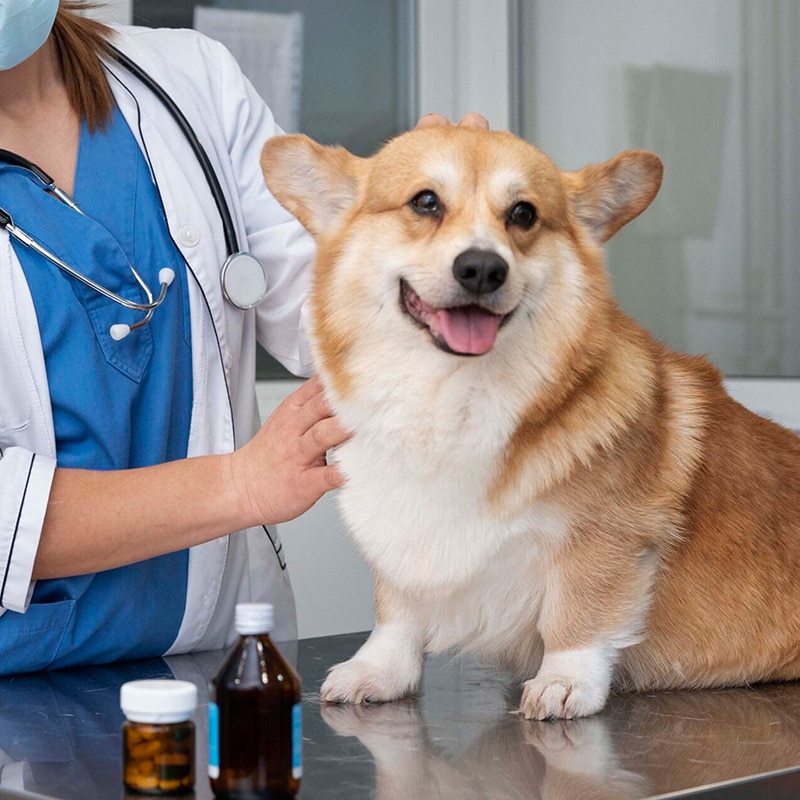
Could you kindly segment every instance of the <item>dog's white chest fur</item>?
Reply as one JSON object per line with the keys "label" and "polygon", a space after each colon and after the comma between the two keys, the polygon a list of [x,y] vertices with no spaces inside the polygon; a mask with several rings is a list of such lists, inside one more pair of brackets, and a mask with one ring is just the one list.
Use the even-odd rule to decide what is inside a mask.
{"label": "dog's white chest fur", "polygon": [[514,410],[507,405],[507,393],[482,389],[480,398],[472,397],[468,385],[459,391],[438,392],[405,390],[403,405],[371,403],[343,404],[338,413],[358,431],[339,451],[336,458],[348,479],[338,502],[354,540],[377,573],[412,599],[429,633],[429,649],[440,650],[466,640],[485,652],[501,649],[491,638],[534,619],[542,590],[540,563],[544,544],[562,536],[565,527],[558,511],[545,507],[530,509],[515,519],[501,519],[489,503],[488,492],[517,419]]}

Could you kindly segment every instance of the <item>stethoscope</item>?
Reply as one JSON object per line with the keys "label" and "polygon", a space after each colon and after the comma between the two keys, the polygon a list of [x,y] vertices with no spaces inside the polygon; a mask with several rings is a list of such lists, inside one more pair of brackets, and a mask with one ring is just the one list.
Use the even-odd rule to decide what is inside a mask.
{"label": "stethoscope", "polygon": [[[157,96],[178,125],[191,147],[203,171],[222,222],[227,255],[221,270],[221,281],[223,294],[228,302],[242,310],[253,308],[264,298],[267,288],[266,271],[260,261],[253,255],[240,249],[232,216],[217,176],[206,152],[185,116],[159,83],[138,65],[110,44],[119,63],[144,84]],[[129,265],[134,278],[145,294],[146,302],[139,303],[120,296],[72,267],[15,224],[10,214],[0,207],[0,226],[19,241],[32,249],[78,281],[112,301],[128,309],[145,312],[143,316],[132,324],[116,323],[109,328],[109,335],[116,340],[122,340],[132,331],[148,323],[157,307],[164,301],[168,288],[176,276],[171,268],[162,268],[158,273],[159,290],[156,296],[133,266]],[[0,160],[29,172],[43,185],[44,189],[78,213],[84,213],[67,193],[60,189],[46,172],[28,160],[12,152],[0,149]]]}

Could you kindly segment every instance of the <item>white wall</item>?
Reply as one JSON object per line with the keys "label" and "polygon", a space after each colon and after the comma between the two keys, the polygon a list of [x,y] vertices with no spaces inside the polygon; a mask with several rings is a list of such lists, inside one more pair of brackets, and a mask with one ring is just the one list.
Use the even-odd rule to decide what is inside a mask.
{"label": "white wall", "polygon": [[511,94],[512,90],[512,72],[509,68],[510,17],[508,0],[417,0],[416,9],[417,26],[416,59],[417,108],[420,114],[436,112],[456,121],[469,111],[483,114],[495,129],[509,129],[512,124]]}

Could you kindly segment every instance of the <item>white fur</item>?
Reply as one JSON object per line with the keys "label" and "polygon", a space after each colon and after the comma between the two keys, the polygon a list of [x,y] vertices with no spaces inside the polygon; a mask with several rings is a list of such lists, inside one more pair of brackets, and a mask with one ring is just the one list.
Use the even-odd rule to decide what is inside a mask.
{"label": "white fur", "polygon": [[520,710],[525,717],[541,720],[553,717],[569,719],[594,714],[603,707],[610,687],[612,672],[615,661],[615,651],[607,647],[592,647],[565,651],[546,653],[537,676],[524,684]]}
{"label": "white fur", "polygon": [[520,169],[511,167],[507,168],[500,167],[494,170],[489,180],[487,194],[491,198],[500,206],[508,205],[526,185],[526,178],[524,174]]}
{"label": "white fur", "polygon": [[419,633],[411,621],[407,621],[376,626],[370,637],[353,658],[332,668],[321,689],[322,701],[360,703],[366,700],[378,701],[393,700],[415,690],[421,673],[422,663],[422,648],[419,642]]}
{"label": "white fur", "polygon": [[428,176],[428,188],[440,191],[445,188],[456,196],[463,193],[464,174],[460,166],[453,160],[449,160],[440,152],[438,152],[420,164],[420,173]]}

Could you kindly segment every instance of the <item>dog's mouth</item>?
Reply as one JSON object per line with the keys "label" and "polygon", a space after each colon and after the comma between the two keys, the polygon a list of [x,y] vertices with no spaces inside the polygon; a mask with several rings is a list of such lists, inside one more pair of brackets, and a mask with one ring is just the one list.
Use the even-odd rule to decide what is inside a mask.
{"label": "dog's mouth", "polygon": [[499,315],[477,304],[462,305],[451,307],[438,308],[425,303],[405,280],[400,281],[400,306],[416,324],[428,330],[435,345],[448,353],[465,356],[476,356],[485,354],[493,348],[500,328],[511,315]]}

